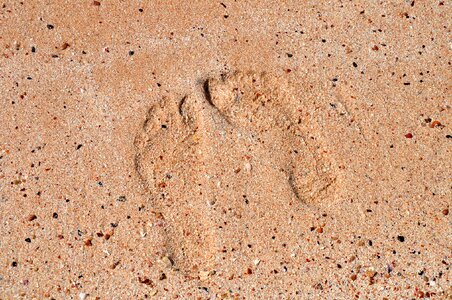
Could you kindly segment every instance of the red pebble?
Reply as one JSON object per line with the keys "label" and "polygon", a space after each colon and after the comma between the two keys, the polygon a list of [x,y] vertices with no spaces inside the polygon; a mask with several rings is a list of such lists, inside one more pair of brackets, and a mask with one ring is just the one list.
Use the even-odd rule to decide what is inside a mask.
{"label": "red pebble", "polygon": [[404,136],[407,138],[413,138],[413,135],[410,133],[408,133]]}

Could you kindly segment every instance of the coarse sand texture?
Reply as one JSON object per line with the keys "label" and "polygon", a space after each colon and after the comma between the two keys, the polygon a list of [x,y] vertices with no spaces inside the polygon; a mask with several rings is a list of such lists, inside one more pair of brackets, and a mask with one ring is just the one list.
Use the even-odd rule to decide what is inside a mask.
{"label": "coarse sand texture", "polygon": [[2,0],[0,10],[0,300],[19,299],[70,300],[175,299],[211,300],[300,299],[452,300],[451,270],[452,204],[451,24],[452,0],[397,0],[377,1],[223,0],[169,1],[119,0],[44,1]]}

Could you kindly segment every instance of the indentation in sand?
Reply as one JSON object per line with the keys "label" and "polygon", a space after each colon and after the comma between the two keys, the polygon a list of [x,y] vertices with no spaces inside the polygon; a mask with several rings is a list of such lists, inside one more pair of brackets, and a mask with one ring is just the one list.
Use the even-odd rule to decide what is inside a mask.
{"label": "indentation in sand", "polygon": [[[238,73],[209,79],[191,94],[176,102],[165,98],[149,110],[143,129],[136,139],[136,169],[152,195],[154,208],[161,213],[167,225],[168,245],[168,254],[174,261],[177,268],[188,271],[205,271],[222,262],[216,257],[222,248],[221,241],[229,236],[233,239],[235,235],[260,236],[272,228],[267,219],[278,221],[279,216],[271,216],[276,207],[285,206],[293,202],[300,206],[321,201],[328,201],[325,193],[337,185],[337,174],[334,162],[331,158],[321,154],[315,141],[306,138],[308,127],[303,124],[299,103],[304,100],[296,96],[288,82],[279,77],[266,74]],[[227,224],[228,232],[223,232]]]}

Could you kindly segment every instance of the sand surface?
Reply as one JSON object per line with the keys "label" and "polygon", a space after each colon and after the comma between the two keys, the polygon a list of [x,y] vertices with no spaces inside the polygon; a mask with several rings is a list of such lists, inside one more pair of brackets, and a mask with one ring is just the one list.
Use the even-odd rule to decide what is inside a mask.
{"label": "sand surface", "polygon": [[0,222],[0,299],[438,299],[450,299],[451,225],[451,138],[451,4],[447,1],[280,1],[5,1],[0,4]]}

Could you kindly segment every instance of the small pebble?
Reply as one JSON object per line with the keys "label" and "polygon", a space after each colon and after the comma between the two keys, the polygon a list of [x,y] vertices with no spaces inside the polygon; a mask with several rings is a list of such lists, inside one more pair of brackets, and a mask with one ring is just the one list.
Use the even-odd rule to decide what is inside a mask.
{"label": "small pebble", "polygon": [[200,270],[199,275],[200,280],[207,280],[207,279],[209,275],[209,271],[201,271]]}
{"label": "small pebble", "polygon": [[163,256],[159,261],[161,265],[165,267],[166,268],[171,268],[173,265],[173,261],[167,256]]}
{"label": "small pebble", "polygon": [[378,273],[376,271],[368,270],[369,271],[365,271],[367,272],[365,273],[367,277],[371,278],[376,277],[374,276]]}
{"label": "small pebble", "polygon": [[117,199],[118,202],[126,202],[127,198],[126,200],[126,196],[119,196]]}
{"label": "small pebble", "polygon": [[34,214],[32,214],[27,217],[27,221],[32,221],[37,219],[37,216]]}
{"label": "small pebble", "polygon": [[399,236],[401,235],[397,236],[397,240],[401,242],[404,242],[405,241],[405,237],[403,236]]}

